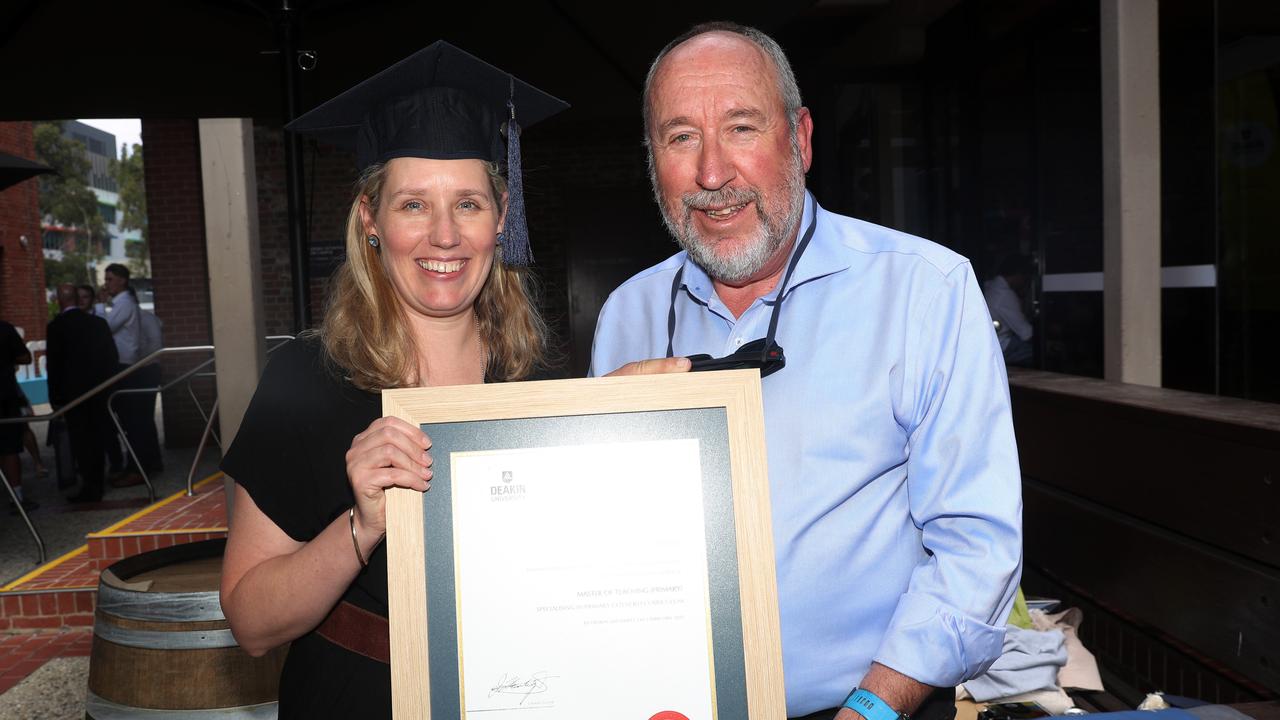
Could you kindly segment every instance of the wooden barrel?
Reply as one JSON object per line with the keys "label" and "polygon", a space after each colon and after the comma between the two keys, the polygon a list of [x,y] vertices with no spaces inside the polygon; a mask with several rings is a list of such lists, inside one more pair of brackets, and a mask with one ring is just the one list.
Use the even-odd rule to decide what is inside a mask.
{"label": "wooden barrel", "polygon": [[258,659],[250,656],[237,645],[222,611],[218,594],[225,541],[220,539],[173,546],[123,559],[101,573],[90,663],[86,717],[96,720],[151,716],[165,710],[164,717],[197,718],[275,718],[279,678],[288,646],[279,648]]}

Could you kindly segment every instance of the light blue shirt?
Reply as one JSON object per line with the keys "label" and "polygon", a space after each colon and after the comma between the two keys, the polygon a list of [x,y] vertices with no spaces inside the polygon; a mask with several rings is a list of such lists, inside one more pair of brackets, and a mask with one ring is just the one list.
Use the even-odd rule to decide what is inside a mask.
{"label": "light blue shirt", "polygon": [[[928,685],[950,687],[982,673],[999,655],[1021,570],[1021,485],[1004,362],[984,300],[967,260],[929,241],[825,211],[806,193],[802,231],[817,213],[816,231],[787,288],[777,332],[787,366],[762,380],[788,715],[796,716],[840,705],[875,660]],[[685,267],[676,306],[675,355],[727,355],[743,343],[765,336],[778,289],[757,300],[736,320],[719,299],[707,274],[680,253],[628,280],[610,296],[600,314],[593,349],[592,374],[604,374],[628,362],[665,355],[671,286],[677,268]]]}
{"label": "light blue shirt", "polygon": [[140,312],[136,301],[127,289],[113,296],[111,306],[106,318],[116,344],[120,365],[130,365],[138,361],[142,336]]}

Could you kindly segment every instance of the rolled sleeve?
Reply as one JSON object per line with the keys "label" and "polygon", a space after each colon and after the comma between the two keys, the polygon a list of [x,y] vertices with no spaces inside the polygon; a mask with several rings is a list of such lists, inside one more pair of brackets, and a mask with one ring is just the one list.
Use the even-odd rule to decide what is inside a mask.
{"label": "rolled sleeve", "polygon": [[876,661],[920,682],[937,687],[953,687],[984,672],[1000,655],[1005,633],[1005,624],[991,625],[966,616],[956,608],[948,606],[929,594],[908,591],[899,602],[883,642],[876,655]]}
{"label": "rolled sleeve", "polygon": [[911,430],[907,469],[911,516],[921,533],[926,557],[913,571],[907,591],[901,596],[875,660],[923,683],[946,688],[983,673],[1001,653],[1005,625],[1022,571],[1021,483],[1004,367],[984,300],[965,263],[950,272],[943,287],[920,319],[921,330],[907,392],[913,397],[915,425]]}

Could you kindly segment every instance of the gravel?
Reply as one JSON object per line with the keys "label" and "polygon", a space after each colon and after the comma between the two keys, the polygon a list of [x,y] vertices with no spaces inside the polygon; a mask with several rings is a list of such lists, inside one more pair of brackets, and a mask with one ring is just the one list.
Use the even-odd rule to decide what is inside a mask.
{"label": "gravel", "polygon": [[89,665],[89,657],[71,657],[50,660],[8,691],[0,695],[0,716],[9,720],[72,720],[84,717]]}

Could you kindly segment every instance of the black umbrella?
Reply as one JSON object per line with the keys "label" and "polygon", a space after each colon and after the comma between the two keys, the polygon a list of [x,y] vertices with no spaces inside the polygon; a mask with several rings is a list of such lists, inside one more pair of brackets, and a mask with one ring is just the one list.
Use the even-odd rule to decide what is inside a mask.
{"label": "black umbrella", "polygon": [[0,191],[29,178],[40,174],[55,172],[52,168],[34,161],[0,152]]}

